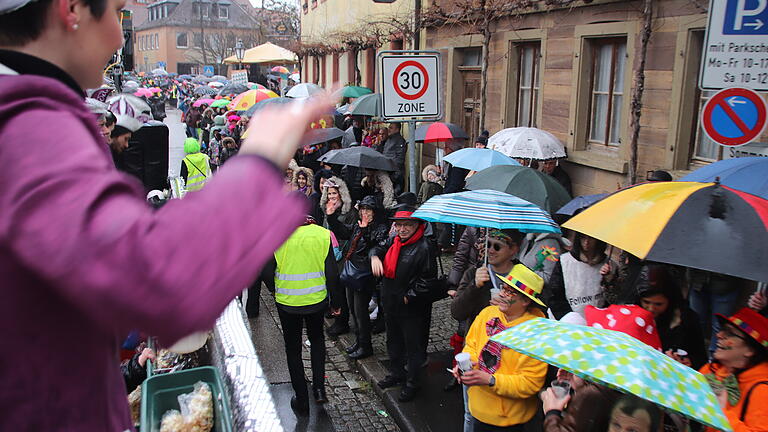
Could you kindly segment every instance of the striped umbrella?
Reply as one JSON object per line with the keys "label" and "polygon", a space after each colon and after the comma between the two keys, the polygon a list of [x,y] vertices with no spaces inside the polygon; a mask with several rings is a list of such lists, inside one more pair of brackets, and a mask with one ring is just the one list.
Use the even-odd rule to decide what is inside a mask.
{"label": "striped umbrella", "polygon": [[547,233],[560,233],[559,227],[544,210],[529,202],[509,194],[492,190],[477,190],[448,194],[438,195],[431,198],[426,202],[414,213],[413,217],[432,222],[449,223],[470,226],[503,229],[514,229],[524,232]]}
{"label": "striped umbrella", "polygon": [[230,103],[228,107],[235,110],[240,111],[246,110],[257,103],[270,98],[275,98],[279,95],[269,90],[261,90],[258,89],[254,90],[249,90],[240,94]]}

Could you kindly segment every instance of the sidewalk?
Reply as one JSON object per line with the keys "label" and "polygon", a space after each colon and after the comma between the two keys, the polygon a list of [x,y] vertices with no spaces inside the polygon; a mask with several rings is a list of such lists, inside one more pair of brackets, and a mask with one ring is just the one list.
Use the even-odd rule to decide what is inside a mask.
{"label": "sidewalk", "polygon": [[[448,343],[458,324],[450,315],[450,299],[444,299],[433,304],[432,319],[428,349],[429,362],[422,375],[422,388],[413,402],[402,403],[396,400],[400,391],[399,387],[382,390],[375,384],[387,375],[388,357],[386,351],[386,338],[384,333],[373,335],[374,356],[355,362],[358,370],[363,377],[370,382],[373,389],[382,399],[387,410],[402,431],[413,432],[431,431],[438,432],[461,432],[463,424],[463,402],[460,388],[447,393],[442,387],[448,382],[449,374],[445,369],[451,367],[452,349]],[[340,351],[354,343],[354,336],[351,332],[340,336],[336,342]],[[333,320],[327,320],[326,323],[329,327]],[[349,362],[354,362],[345,356]]]}

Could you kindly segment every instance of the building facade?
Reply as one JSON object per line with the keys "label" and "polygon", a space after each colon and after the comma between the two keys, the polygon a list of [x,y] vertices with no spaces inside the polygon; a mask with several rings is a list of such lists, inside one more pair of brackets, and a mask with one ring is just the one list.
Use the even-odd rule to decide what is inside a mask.
{"label": "building facade", "polygon": [[[398,0],[393,3],[375,3],[371,0],[301,0],[301,42],[302,46],[319,47],[312,54],[302,55],[302,81],[311,82],[327,87],[336,82],[367,87],[377,90],[376,67],[376,54],[381,49],[403,49],[403,37],[398,27],[407,27],[412,25],[415,4],[414,0]],[[382,35],[390,40],[382,46],[380,42],[374,42],[374,38],[380,41]]]}
{"label": "building facade", "polygon": [[[494,23],[489,52],[486,128],[493,133],[505,128],[522,126],[537,127],[553,133],[567,146],[568,159],[563,165],[574,181],[574,193],[578,195],[613,191],[626,185],[630,159],[630,121],[634,74],[639,65],[643,24],[642,3],[635,1],[596,1],[560,3],[534,2],[532,7]],[[644,180],[648,170],[665,169],[677,175],[732,155],[707,137],[699,125],[701,107],[714,92],[700,91],[697,85],[707,20],[706,3],[686,0],[654,0],[652,30],[648,45],[638,144],[638,181]],[[468,34],[466,25],[444,25],[426,29],[425,46],[443,53],[445,121],[461,124],[474,137],[478,128],[481,77],[482,35]],[[455,0],[443,0],[435,2],[446,11],[456,6]],[[755,151],[760,153],[763,146],[758,144]]]}
{"label": "building facade", "polygon": [[233,54],[235,45],[238,39],[242,39],[246,47],[255,46],[265,41],[262,25],[256,17],[257,11],[250,6],[227,0],[161,0],[147,5],[147,19],[136,27],[134,39],[135,71],[148,72],[158,67],[181,74],[202,73],[205,65],[213,66],[215,74],[226,74],[226,66],[222,63],[223,59]]}

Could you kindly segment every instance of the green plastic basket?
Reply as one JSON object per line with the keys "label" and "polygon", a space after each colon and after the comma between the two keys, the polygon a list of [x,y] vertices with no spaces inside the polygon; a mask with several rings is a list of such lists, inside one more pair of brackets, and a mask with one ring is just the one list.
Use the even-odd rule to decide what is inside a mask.
{"label": "green plastic basket", "polygon": [[217,432],[232,432],[231,413],[226,394],[218,370],[213,367],[207,366],[171,373],[152,376],[145,381],[142,386],[141,417],[141,432],[159,432],[163,414],[172,409],[180,410],[177,398],[180,394],[189,393],[194,390],[194,384],[200,381],[207,383],[211,389],[214,405],[214,425],[212,431]]}

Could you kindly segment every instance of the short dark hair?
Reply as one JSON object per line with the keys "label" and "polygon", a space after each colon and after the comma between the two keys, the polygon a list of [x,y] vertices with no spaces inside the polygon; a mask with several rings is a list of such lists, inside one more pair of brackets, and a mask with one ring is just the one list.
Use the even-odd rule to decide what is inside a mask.
{"label": "short dark hair", "polygon": [[[0,45],[9,46],[20,46],[35,40],[40,36],[45,28],[47,14],[54,0],[34,0],[17,10],[6,14],[0,14]],[[107,0],[84,0],[92,15],[97,18],[101,18],[106,10],[107,4]]]}
{"label": "short dark hair", "polygon": [[116,138],[123,135],[132,133],[130,130],[122,126],[118,125],[116,125],[112,131],[110,136],[113,138]]}
{"label": "short dark hair", "polygon": [[654,432],[658,430],[661,419],[661,411],[658,406],[650,402],[632,395],[624,395],[618,399],[610,413],[619,410],[626,415],[633,416],[636,411],[645,411],[649,416],[651,422],[650,431]]}

